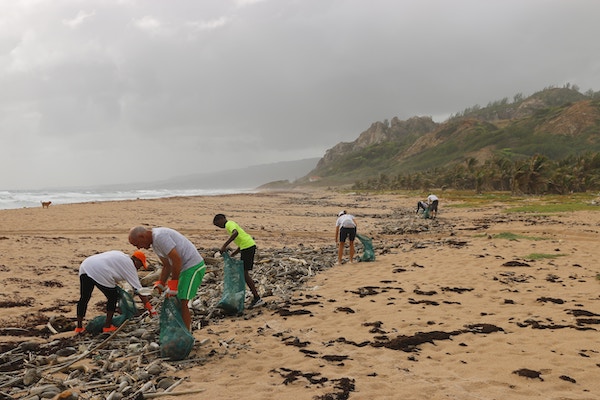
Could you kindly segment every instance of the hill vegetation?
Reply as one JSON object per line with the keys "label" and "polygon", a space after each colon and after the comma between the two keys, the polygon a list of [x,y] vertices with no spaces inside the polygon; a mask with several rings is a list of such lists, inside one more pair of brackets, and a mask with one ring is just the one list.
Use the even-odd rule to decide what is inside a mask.
{"label": "hill vegetation", "polygon": [[444,123],[436,123],[429,117],[414,117],[404,121],[394,118],[390,121],[375,122],[353,142],[339,144],[328,150],[315,169],[297,183],[332,184],[353,184],[355,189],[417,189],[440,188],[471,189],[477,191],[510,191],[516,194],[565,193],[600,189],[600,92],[587,91],[584,95],[575,87],[568,84],[561,88],[549,87],[526,98],[520,94],[515,95],[512,101],[505,99],[489,103],[486,107],[474,106],[452,116]]}

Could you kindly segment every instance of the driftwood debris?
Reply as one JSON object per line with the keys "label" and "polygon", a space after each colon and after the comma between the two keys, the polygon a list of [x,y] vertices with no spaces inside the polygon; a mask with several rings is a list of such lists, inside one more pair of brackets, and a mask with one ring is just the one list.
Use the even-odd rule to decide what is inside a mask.
{"label": "driftwood debris", "polygon": [[[0,373],[0,392],[8,398],[36,399],[60,397],[66,399],[89,398],[103,398],[113,400],[138,400],[199,393],[205,390],[201,388],[183,388],[175,390],[184,380],[170,375],[185,369],[211,362],[216,358],[202,356],[202,347],[209,339],[196,341],[194,353],[188,359],[175,362],[160,358],[159,331],[159,319],[150,317],[146,311],[138,315],[126,321],[107,337],[104,333],[96,336],[86,333],[66,337],[64,331],[74,329],[62,323],[47,322],[47,333],[61,337],[55,339],[49,338],[47,343],[27,342],[19,344],[0,355],[0,366],[5,366]],[[332,245],[325,248],[287,248],[272,250],[261,250],[257,257],[253,274],[258,289],[264,296],[269,308],[275,301],[285,301],[293,296],[294,290],[303,286],[318,272],[331,268],[335,262],[336,248]],[[206,257],[208,268],[196,298],[192,302],[193,330],[202,330],[213,321],[226,317],[216,306],[222,296],[223,284],[223,258]],[[219,341],[219,347],[225,353],[244,347],[232,339]],[[157,271],[152,271],[141,284],[148,287],[156,279]],[[162,297],[152,297],[151,301],[160,314]]]}

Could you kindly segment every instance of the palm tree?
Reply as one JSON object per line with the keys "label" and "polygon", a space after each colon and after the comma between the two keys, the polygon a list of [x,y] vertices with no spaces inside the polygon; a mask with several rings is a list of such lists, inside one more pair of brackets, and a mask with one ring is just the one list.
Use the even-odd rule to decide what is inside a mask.
{"label": "palm tree", "polygon": [[530,158],[528,163],[526,172],[527,180],[527,188],[529,193],[537,194],[544,190],[546,186],[547,181],[545,180],[545,176],[546,164],[549,159],[545,156],[537,154]]}

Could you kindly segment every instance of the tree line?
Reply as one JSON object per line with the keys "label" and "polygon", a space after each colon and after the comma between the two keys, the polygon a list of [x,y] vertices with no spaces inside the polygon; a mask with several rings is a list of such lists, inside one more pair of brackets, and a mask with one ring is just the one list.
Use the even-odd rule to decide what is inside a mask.
{"label": "tree line", "polygon": [[[522,93],[518,93],[513,96],[512,102],[506,97],[500,100],[489,102],[485,108],[477,104],[466,108],[462,111],[451,115],[448,120],[458,119],[464,117],[473,117],[490,121],[510,117],[510,115],[526,98]],[[557,106],[576,101],[582,98],[586,98],[591,100],[600,99],[600,91],[596,92],[589,88],[585,93],[581,93],[578,85],[567,83],[561,89],[567,89],[558,92],[553,90],[558,88],[552,85],[546,87],[541,91],[537,92],[533,96],[538,96],[543,99],[548,105]]]}
{"label": "tree line", "polygon": [[545,156],[537,154],[527,158],[515,160],[502,156],[496,156],[481,163],[476,158],[469,158],[460,163],[443,168],[436,167],[425,171],[406,173],[390,176],[382,173],[377,177],[355,182],[353,190],[421,190],[426,191],[432,188],[450,188],[460,190],[472,190],[479,194],[488,191],[510,191],[513,195],[526,194],[564,194],[600,190],[600,152],[573,155],[559,160],[552,160]]}

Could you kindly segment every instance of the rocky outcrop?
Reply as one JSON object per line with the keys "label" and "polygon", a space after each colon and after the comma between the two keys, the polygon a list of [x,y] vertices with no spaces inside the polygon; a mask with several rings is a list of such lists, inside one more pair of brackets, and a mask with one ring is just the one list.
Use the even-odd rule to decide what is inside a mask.
{"label": "rocky outcrop", "polygon": [[490,132],[496,130],[496,126],[490,123],[480,121],[476,119],[465,119],[449,122],[444,124],[440,124],[438,128],[428,133],[421,136],[407,149],[397,156],[397,160],[401,160],[410,157],[437,146],[452,138],[465,137],[483,132]]}
{"label": "rocky outcrop", "polygon": [[[390,121],[375,122],[352,142],[342,142],[329,149],[319,161],[316,168],[304,179],[311,182],[307,177],[314,177],[322,181],[349,182],[358,176],[371,178],[383,173],[395,174],[444,166],[473,158],[482,163],[497,154],[527,157],[534,151],[550,151],[554,160],[563,157],[573,151],[600,151],[600,92],[583,95],[573,88],[547,88],[528,97],[515,96],[513,103],[505,99],[491,103],[485,108],[474,106],[440,124],[435,123],[430,117],[414,117],[403,121],[395,117]],[[566,139],[570,141],[571,149],[564,145]],[[536,143],[540,143],[540,150],[534,149]],[[553,135],[569,137],[558,137],[554,140]]]}
{"label": "rocky outcrop", "polygon": [[421,135],[434,130],[438,125],[429,117],[413,117],[405,121],[400,120],[395,116],[389,125],[379,121],[373,123],[366,131],[362,132],[356,140],[352,142],[342,142],[327,150],[324,156],[317,164],[317,170],[326,166],[338,159],[342,156],[365,148],[380,143],[391,141],[397,141],[408,135],[414,134]]}
{"label": "rocky outcrop", "polygon": [[391,130],[394,132],[396,136],[411,133],[423,134],[432,131],[438,127],[439,125],[432,120],[431,117],[413,117],[408,119],[404,121],[394,117],[391,122]]}
{"label": "rocky outcrop", "polygon": [[516,108],[515,113],[506,119],[512,119],[528,117],[537,111],[547,108],[546,104],[543,100],[539,98],[532,97],[525,100]]}
{"label": "rocky outcrop", "polygon": [[536,132],[557,134],[575,136],[579,135],[595,127],[600,119],[600,110],[592,105],[591,101],[580,101],[568,107],[563,111],[536,128]]}

